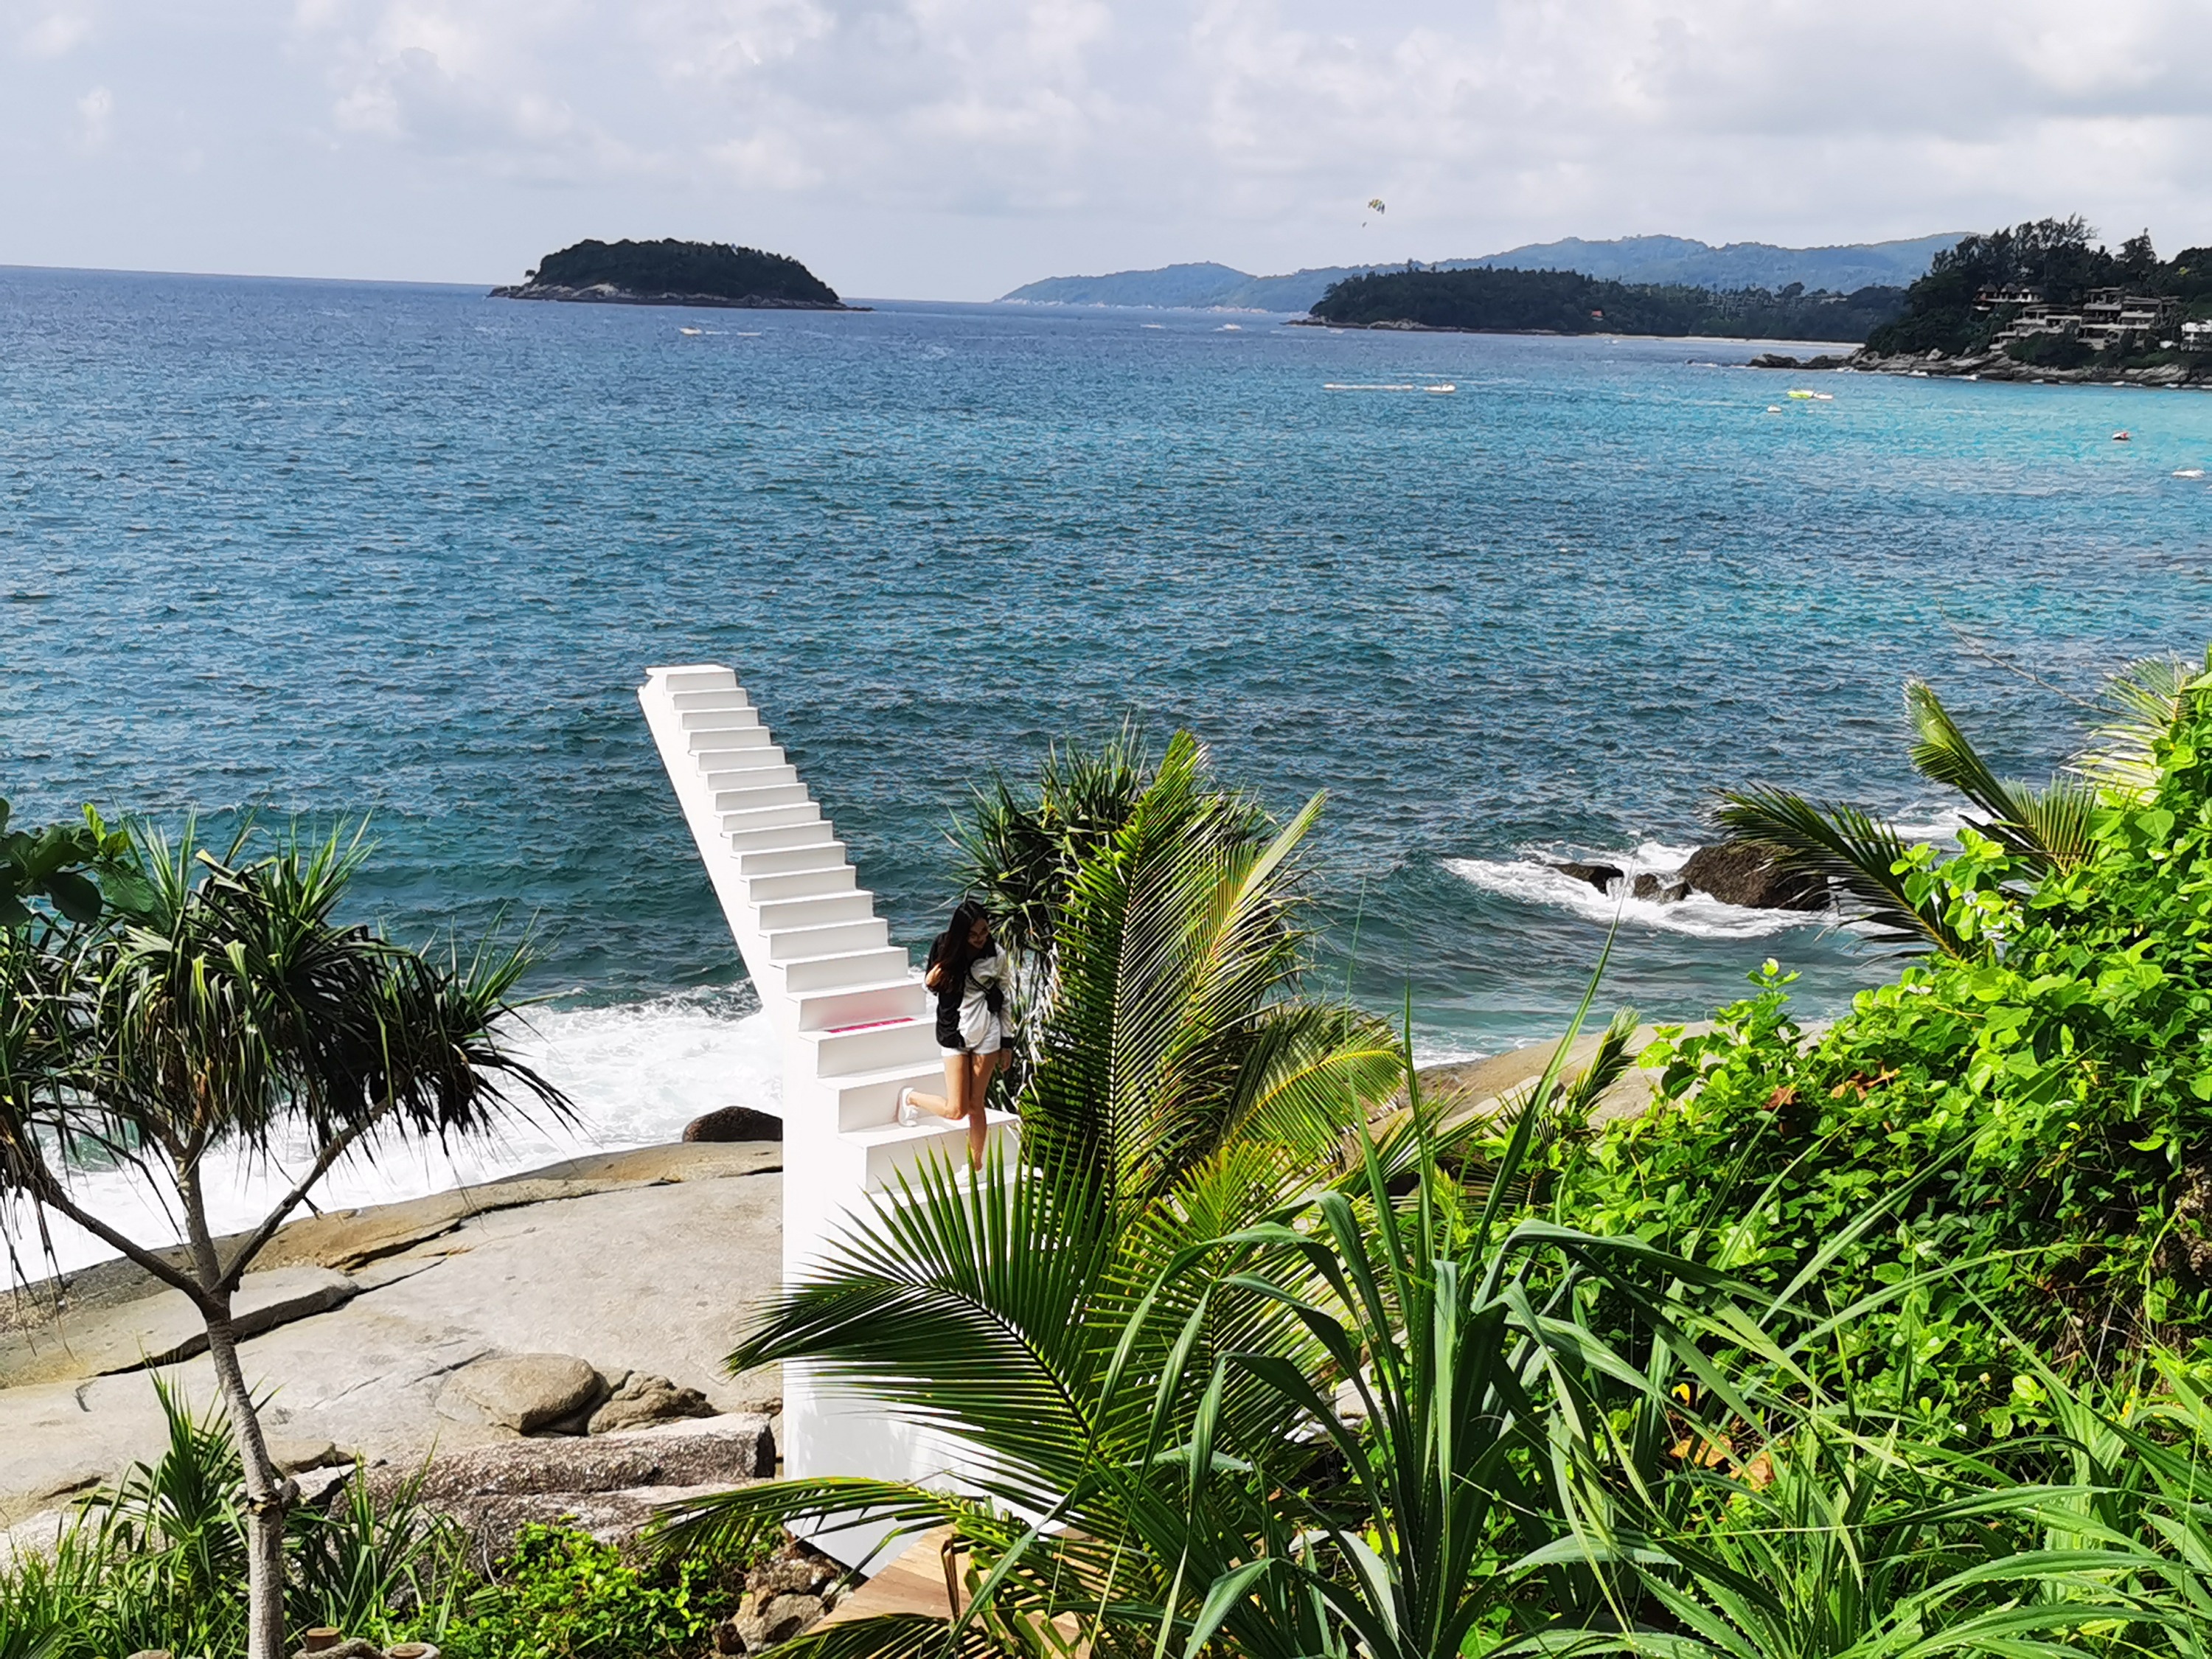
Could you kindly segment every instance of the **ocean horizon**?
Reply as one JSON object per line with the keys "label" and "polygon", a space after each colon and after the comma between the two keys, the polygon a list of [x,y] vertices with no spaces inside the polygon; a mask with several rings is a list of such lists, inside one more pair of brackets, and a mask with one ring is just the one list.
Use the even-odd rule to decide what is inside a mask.
{"label": "ocean horizon", "polygon": [[[326,1208],[485,1178],[591,1147],[650,1144],[718,1105],[774,1103],[774,1053],[639,714],[634,690],[650,665],[714,660],[736,669],[916,959],[952,901],[946,821],[994,770],[1023,778],[1055,740],[1187,727],[1279,811],[1328,792],[1316,848],[1322,976],[1382,1012],[1410,1007],[1423,1060],[1487,1054],[1557,1031],[1613,933],[1601,1004],[1693,1019],[1734,996],[1766,957],[1796,972],[1805,1012],[1832,1016],[1883,963],[1816,917],[1613,900],[1548,867],[1572,857],[1663,872],[1705,838],[1712,790],[1757,780],[1864,803],[1933,836],[1959,819],[1905,764],[1905,679],[1926,675],[2005,771],[2039,775],[2076,746],[2099,677],[2140,654],[2202,652],[2212,623],[2212,401],[2187,393],[1748,370],[1767,342],[1344,332],[1231,314],[868,300],[869,313],[757,312],[497,302],[475,286],[0,269],[0,714],[9,738],[0,789],[27,823],[96,804],[223,838],[242,820],[372,823],[362,911],[406,939],[533,924],[546,945],[533,1038],[584,1116],[447,1158],[388,1148],[337,1175]],[[216,1218],[244,1218],[270,1176],[240,1168]]]}

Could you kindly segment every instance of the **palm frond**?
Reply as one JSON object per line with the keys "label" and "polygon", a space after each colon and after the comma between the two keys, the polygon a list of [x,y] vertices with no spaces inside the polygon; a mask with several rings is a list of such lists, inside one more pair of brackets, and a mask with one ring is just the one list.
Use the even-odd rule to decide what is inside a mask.
{"label": "palm frond", "polygon": [[1816,878],[1841,889],[1854,902],[1863,921],[1876,928],[1884,941],[1918,944],[1958,957],[1972,957],[1977,949],[1947,924],[1935,902],[1913,898],[1898,866],[1906,857],[1907,846],[1894,829],[1849,804],[1817,802],[1776,787],[1755,787],[1723,793],[1715,816],[1735,841],[1766,848],[1778,868]]}
{"label": "palm frond", "polygon": [[1932,687],[1916,678],[1906,683],[1905,698],[1916,735],[1908,752],[1911,763],[1925,778],[1960,793],[1999,823],[2017,825],[2023,817],[2010,787],[1995,775],[1943,706]]}
{"label": "palm frond", "polygon": [[2109,718],[2092,733],[2090,744],[2069,763],[2069,767],[2095,787],[2131,801],[2148,799],[2160,779],[2154,753],[2157,744],[2170,736],[2183,712],[2187,694],[2212,663],[2195,666],[2176,656],[2142,658],[2107,679],[2099,696]]}
{"label": "palm frond", "polygon": [[2017,824],[2042,861],[2059,869],[2069,869],[2086,860],[2092,852],[2094,815],[2100,803],[2097,788],[2086,781],[2061,775],[2042,787],[2014,785],[2011,794],[2019,815]]}

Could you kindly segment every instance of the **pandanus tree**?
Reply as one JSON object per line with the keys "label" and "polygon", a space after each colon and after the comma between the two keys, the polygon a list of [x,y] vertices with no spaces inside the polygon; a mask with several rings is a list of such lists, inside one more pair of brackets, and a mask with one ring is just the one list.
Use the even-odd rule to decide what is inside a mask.
{"label": "pandanus tree", "polygon": [[[2155,783],[2153,744],[2170,733],[2183,708],[2184,694],[2203,672],[2175,658],[2152,658],[2135,663],[2107,681],[2100,699],[2105,718],[2087,749],[2044,785],[2003,778],[1986,762],[1929,684],[1908,681],[1905,696],[1914,733],[1909,759],[1923,777],[1964,799],[1966,829],[1989,840],[2026,879],[2073,866],[2091,854],[2094,812],[2110,799],[2140,800]],[[1759,785],[1723,792],[1715,815],[1733,842],[1761,848],[1778,871],[1809,877],[1835,890],[1875,938],[1911,951],[1969,959],[1986,951],[1988,940],[1946,914],[1943,896],[1914,869],[1912,846],[1898,829],[1868,810],[1845,802],[1814,800],[1782,787]]]}
{"label": "pandanus tree", "polygon": [[[1197,744],[1178,738],[1118,825],[1073,859],[1053,921],[1058,982],[1024,1094],[1021,1165],[994,1158],[976,1177],[932,1165],[873,1210],[766,1310],[730,1364],[737,1369],[798,1358],[908,1421],[951,1432],[969,1457],[964,1491],[849,1478],[775,1482],[717,1497],[670,1519],[673,1545],[708,1550],[769,1522],[950,1527],[974,1564],[973,1603],[957,1622],[907,1614],[855,1621],[800,1639],[817,1654],[893,1656],[963,1650],[1197,1655],[1221,1645],[1257,1656],[1455,1653],[1483,1620],[1535,1619],[1515,1597],[1538,1574],[1565,1604],[1596,1617],[1606,1587],[1571,1562],[1548,1468],[1559,1458],[1595,1457],[1621,1390],[1662,1395],[1576,1319],[1593,1273],[1667,1333],[1670,1285],[1700,1274],[1632,1241],[1601,1242],[1540,1222],[1506,1231],[1511,1169],[1474,1201],[1443,1176],[1436,1115],[1421,1102],[1402,1047],[1370,1018],[1298,994],[1307,944],[1297,922],[1298,850],[1320,802],[1255,842],[1241,803],[1209,786]],[[1526,1155],[1540,1113],[1516,1123],[1504,1163]],[[1404,1091],[1409,1108],[1371,1133],[1370,1109]],[[1563,1376],[1580,1410],[1554,1411]]]}
{"label": "pandanus tree", "polygon": [[[0,932],[0,1193],[27,1202],[43,1232],[48,1214],[66,1218],[186,1298],[204,1319],[210,1361],[241,1454],[246,1496],[250,1659],[276,1659],[284,1651],[283,1534],[297,1490],[272,1465],[232,1322],[234,1298],[258,1255],[336,1164],[392,1136],[462,1137],[486,1129],[506,1110],[528,1103],[563,1112],[563,1098],[504,1042],[514,986],[532,960],[526,945],[486,945],[470,957],[409,950],[337,914],[365,852],[362,839],[288,840],[252,858],[244,836],[219,858],[186,835],[177,844],[143,833],[113,864],[131,889],[130,902],[93,922],[40,915]],[[179,1249],[129,1236],[87,1204],[72,1175],[87,1164],[131,1167],[165,1195],[184,1237]],[[210,1226],[207,1185],[216,1158],[236,1154],[283,1171],[290,1182],[254,1227],[220,1241]]]}

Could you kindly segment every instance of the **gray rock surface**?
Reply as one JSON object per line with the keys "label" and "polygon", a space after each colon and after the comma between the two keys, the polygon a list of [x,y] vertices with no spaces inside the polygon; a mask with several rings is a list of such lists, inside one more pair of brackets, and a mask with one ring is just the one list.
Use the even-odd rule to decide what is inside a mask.
{"label": "gray rock surface", "polygon": [[827,1608],[818,1596],[799,1593],[784,1593],[757,1601],[750,1594],[739,1613],[725,1620],[716,1632],[715,1644],[718,1652],[757,1654],[803,1633],[823,1617]]}
{"label": "gray rock surface", "polygon": [[[81,1309],[64,1304],[50,1321],[0,1336],[0,1388],[121,1372],[167,1364],[206,1352],[204,1316],[182,1292],[165,1289],[135,1300]],[[350,1299],[360,1288],[349,1276],[319,1266],[302,1265],[247,1273],[233,1299],[233,1322],[240,1337],[252,1337],[292,1321],[327,1311]]]}
{"label": "gray rock surface", "polygon": [[439,1414],[464,1423],[487,1423],[527,1435],[596,1407],[607,1393],[606,1382],[590,1363],[572,1354],[523,1352],[477,1359],[454,1371],[441,1390],[436,1405]]}
{"label": "gray rock surface", "polygon": [[586,1425],[589,1434],[599,1436],[672,1419],[693,1419],[714,1415],[714,1408],[698,1389],[678,1385],[667,1377],[633,1372],[616,1384],[608,1398],[592,1413]]}
{"label": "gray rock surface", "polygon": [[[701,1486],[724,1488],[773,1474],[776,1454],[769,1418],[764,1413],[730,1413],[634,1432],[580,1438],[509,1441],[439,1455],[419,1471],[425,1498],[615,1492],[643,1486]],[[386,1491],[419,1472],[388,1465],[372,1476],[372,1486]]]}
{"label": "gray rock surface", "polygon": [[1769,854],[1758,848],[1741,844],[1723,843],[1699,848],[1676,873],[1679,882],[1726,903],[1747,908],[1814,911],[1829,908],[1826,884],[1814,877],[1777,870]]}
{"label": "gray rock surface", "polygon": [[[364,1288],[342,1305],[268,1330],[241,1346],[248,1381],[268,1397],[263,1419],[270,1434],[410,1470],[427,1456],[514,1437],[514,1430],[441,1419],[434,1404],[453,1371],[490,1355],[551,1351],[588,1356],[597,1364],[682,1380],[721,1412],[775,1411],[781,1387],[774,1370],[732,1380],[720,1361],[736,1346],[757,1292],[781,1282],[781,1151],[777,1146],[677,1146],[571,1161],[558,1174],[474,1189],[464,1210],[454,1195],[312,1219],[282,1232],[270,1249],[286,1263],[328,1267],[371,1251],[355,1279]],[[0,1521],[6,1527],[160,1451],[166,1432],[147,1375],[83,1375],[0,1390]],[[211,1370],[204,1354],[160,1368],[160,1373],[202,1407],[216,1397]],[[102,1305],[121,1305],[131,1277],[119,1270],[70,1276],[64,1296],[89,1279]]]}

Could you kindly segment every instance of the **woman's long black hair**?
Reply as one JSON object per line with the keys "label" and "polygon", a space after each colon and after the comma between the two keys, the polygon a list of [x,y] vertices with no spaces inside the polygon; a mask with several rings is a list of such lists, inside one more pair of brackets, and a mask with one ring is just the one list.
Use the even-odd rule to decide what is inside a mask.
{"label": "woman's long black hair", "polygon": [[933,954],[938,965],[943,969],[939,995],[964,994],[969,968],[981,953],[969,944],[969,935],[976,921],[988,921],[988,914],[981,901],[968,897],[958,903],[945,932],[939,935]]}

